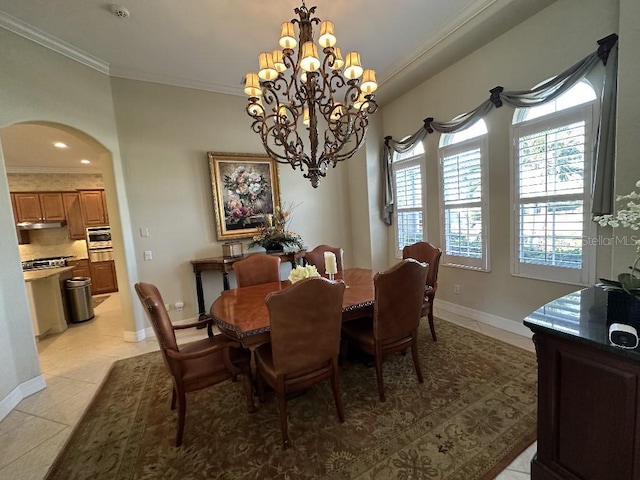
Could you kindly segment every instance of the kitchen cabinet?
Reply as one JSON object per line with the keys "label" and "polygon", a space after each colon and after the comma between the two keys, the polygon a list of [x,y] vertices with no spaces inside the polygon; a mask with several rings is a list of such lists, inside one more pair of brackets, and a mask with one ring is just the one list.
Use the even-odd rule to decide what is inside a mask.
{"label": "kitchen cabinet", "polygon": [[105,226],[109,223],[104,190],[79,190],[81,209],[83,221],[85,227],[92,226]]}
{"label": "kitchen cabinet", "polygon": [[13,193],[14,197],[16,210],[16,222],[34,222],[65,221],[65,213],[62,194],[58,192],[43,192],[33,193],[22,192],[18,193]]}
{"label": "kitchen cabinet", "polygon": [[91,290],[93,295],[114,292],[118,290],[114,260],[108,261],[90,262],[91,280]]}
{"label": "kitchen cabinet", "polygon": [[70,240],[85,240],[86,232],[83,219],[80,198],[80,194],[76,192],[64,192],[62,195],[68,231]]}
{"label": "kitchen cabinet", "polygon": [[67,265],[73,267],[72,273],[73,277],[91,277],[91,273],[89,261],[88,259],[81,259],[77,260],[67,260]]}
{"label": "kitchen cabinet", "polygon": [[[30,243],[30,239],[29,232],[25,230],[21,230],[16,227],[16,232],[19,245],[28,244]],[[18,223],[17,218],[18,218],[16,205],[15,202],[15,193],[10,193],[12,208],[14,219],[14,223]]]}

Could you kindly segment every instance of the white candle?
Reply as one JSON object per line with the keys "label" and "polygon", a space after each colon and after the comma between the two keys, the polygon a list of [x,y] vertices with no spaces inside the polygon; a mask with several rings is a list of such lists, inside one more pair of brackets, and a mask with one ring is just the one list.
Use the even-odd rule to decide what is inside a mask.
{"label": "white candle", "polygon": [[336,274],[337,272],[337,266],[336,257],[334,253],[332,252],[324,252],[325,268],[325,272],[328,274]]}

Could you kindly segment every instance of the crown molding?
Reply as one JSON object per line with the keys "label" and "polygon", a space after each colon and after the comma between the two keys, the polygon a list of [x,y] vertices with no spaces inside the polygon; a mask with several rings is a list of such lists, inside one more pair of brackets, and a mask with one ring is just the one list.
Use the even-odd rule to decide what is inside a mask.
{"label": "crown molding", "polygon": [[98,167],[53,167],[31,166],[6,166],[6,173],[11,174],[102,174],[102,170]]}
{"label": "crown molding", "polygon": [[0,27],[10,31],[63,55],[98,71],[107,75],[110,75],[110,67],[108,63],[77,48],[55,37],[4,12],[0,11]]}
{"label": "crown molding", "polygon": [[110,76],[133,80],[160,84],[206,91],[239,96],[245,96],[243,89],[243,85],[237,86],[233,86],[182,78],[145,73],[137,71],[114,68],[112,67],[110,71]]}

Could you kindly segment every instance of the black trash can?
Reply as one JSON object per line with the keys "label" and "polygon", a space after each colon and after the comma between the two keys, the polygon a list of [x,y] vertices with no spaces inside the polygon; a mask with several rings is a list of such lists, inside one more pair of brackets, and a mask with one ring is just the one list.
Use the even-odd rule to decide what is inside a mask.
{"label": "black trash can", "polygon": [[95,318],[91,294],[91,279],[88,277],[74,277],[66,281],[66,290],[70,311],[71,323],[79,323]]}

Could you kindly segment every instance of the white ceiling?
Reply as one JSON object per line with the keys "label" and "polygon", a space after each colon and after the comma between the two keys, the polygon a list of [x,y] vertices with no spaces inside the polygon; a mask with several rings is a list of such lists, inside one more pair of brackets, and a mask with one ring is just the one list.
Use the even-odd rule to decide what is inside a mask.
{"label": "white ceiling", "polygon": [[[0,26],[31,39],[107,74],[114,76],[233,94],[242,95],[242,79],[246,73],[257,69],[257,57],[260,52],[277,49],[281,23],[297,16],[292,10],[302,3],[297,0],[122,0],[120,4],[130,12],[129,18],[121,19],[113,13],[114,4],[98,0],[0,0]],[[311,0],[306,6],[318,5],[314,16],[334,21],[337,39],[343,53],[354,50],[360,51],[364,67],[376,69],[379,86],[378,101],[383,104],[547,6],[555,0],[404,0],[393,2],[386,0]],[[46,126],[19,126],[6,127],[0,134],[6,164],[10,168],[47,166],[78,169],[80,159],[92,157],[88,146],[68,134]],[[60,137],[71,147],[65,150],[54,149],[50,144]]]}

